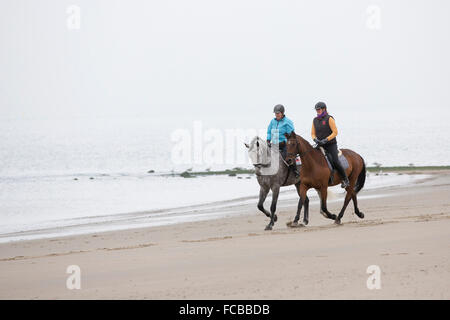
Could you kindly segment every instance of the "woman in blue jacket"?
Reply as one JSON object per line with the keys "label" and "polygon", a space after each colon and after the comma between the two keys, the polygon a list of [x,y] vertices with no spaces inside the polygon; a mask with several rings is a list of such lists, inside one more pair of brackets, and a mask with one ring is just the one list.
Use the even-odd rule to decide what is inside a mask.
{"label": "woman in blue jacket", "polygon": [[[283,105],[279,104],[274,107],[275,118],[271,120],[268,127],[267,134],[267,141],[269,145],[274,144],[278,144],[279,149],[284,159],[286,158],[287,148],[286,144],[287,140],[285,136],[286,133],[289,134],[294,130],[294,125],[292,121],[285,116],[285,109]],[[299,173],[294,162],[294,164],[290,166],[293,170],[296,176],[298,177]]]}

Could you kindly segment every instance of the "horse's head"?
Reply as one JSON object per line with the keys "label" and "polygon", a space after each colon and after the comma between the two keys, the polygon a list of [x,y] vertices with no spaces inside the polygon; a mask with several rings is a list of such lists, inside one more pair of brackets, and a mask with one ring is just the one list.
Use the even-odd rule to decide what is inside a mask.
{"label": "horse's head", "polygon": [[251,161],[253,165],[257,168],[265,167],[270,165],[271,159],[270,154],[270,150],[268,146],[266,141],[256,136],[252,140],[249,144],[244,144],[248,149],[248,154]]}
{"label": "horse's head", "polygon": [[290,165],[291,165],[296,162],[295,161],[296,156],[300,153],[299,146],[299,144],[296,138],[296,134],[293,130],[290,134],[285,134],[286,139],[287,137],[287,144],[286,142],[287,147],[286,149],[287,153],[285,161]]}

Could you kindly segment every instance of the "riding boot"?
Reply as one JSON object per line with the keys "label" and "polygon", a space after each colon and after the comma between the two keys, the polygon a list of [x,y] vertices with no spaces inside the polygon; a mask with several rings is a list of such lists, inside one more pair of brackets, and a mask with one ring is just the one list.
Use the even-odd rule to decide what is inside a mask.
{"label": "riding boot", "polygon": [[339,159],[337,145],[335,144],[331,144],[333,145],[327,145],[325,148],[328,152],[332,159],[332,161],[331,161],[335,168],[338,172],[342,180],[342,182],[341,187],[345,189],[347,187],[350,185],[347,175],[341,164],[340,160]]}
{"label": "riding boot", "polygon": [[341,187],[345,189],[346,188],[347,188],[350,184],[348,177],[345,171],[341,166],[338,170],[342,180]]}
{"label": "riding boot", "polygon": [[294,173],[296,178],[297,178],[301,175],[300,174],[298,170],[296,165],[294,164],[295,165],[291,165],[290,167]]}
{"label": "riding boot", "polygon": [[332,185],[334,184],[334,176],[335,170],[333,169],[332,168],[329,180],[329,184]]}
{"label": "riding boot", "polygon": [[350,185],[349,179],[348,178],[346,174],[345,175],[343,178],[343,180],[341,184],[341,187],[345,189],[346,188]]}
{"label": "riding boot", "polygon": [[342,167],[340,163],[335,165],[338,172],[342,180],[341,187],[345,189],[346,188],[350,185],[350,183],[347,175],[345,171]]}

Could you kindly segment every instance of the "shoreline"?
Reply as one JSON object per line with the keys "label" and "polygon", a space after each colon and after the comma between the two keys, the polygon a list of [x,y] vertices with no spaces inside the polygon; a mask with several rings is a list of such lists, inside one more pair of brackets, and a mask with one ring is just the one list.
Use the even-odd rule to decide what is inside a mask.
{"label": "shoreline", "polygon": [[[8,176],[0,176],[0,178],[8,180],[16,178],[25,179],[34,179],[41,178],[45,179],[52,178],[60,178],[71,177],[71,180],[76,180],[80,178],[95,179],[94,177],[108,177],[112,176],[123,177],[133,176],[162,177],[178,177],[191,178],[199,176],[218,176],[225,175],[232,176],[248,174],[252,175],[256,172],[251,168],[236,167],[231,169],[195,171],[189,169],[177,172],[171,172],[163,171],[159,172],[151,169],[151,170],[139,172],[117,172],[113,173],[97,172],[86,172],[62,174],[63,173],[44,175],[38,175],[34,174],[30,175]],[[374,173],[380,172],[391,173],[402,173],[417,172],[421,173],[430,172],[450,172],[450,166],[444,165],[440,166],[388,166],[384,167],[368,166],[366,168],[367,172]]]}
{"label": "shoreline", "polygon": [[[222,170],[218,170],[192,171],[192,169],[184,170],[183,172],[171,173],[158,173],[153,170],[148,171],[149,174],[164,176],[169,176],[173,177],[178,176],[186,178],[194,178],[198,176],[222,175],[235,176],[239,174],[254,174],[256,170],[249,168],[234,167],[236,168]],[[425,172],[437,172],[450,171],[450,166],[389,166],[385,167],[381,166],[367,166],[366,168],[367,172],[375,173],[378,172],[394,173]]]}
{"label": "shoreline", "polygon": [[[153,227],[198,221],[213,220],[234,215],[244,215],[253,209],[258,200],[258,194],[259,187],[255,181],[253,195],[235,198],[169,208],[155,209],[79,217],[61,220],[45,221],[40,222],[38,228],[32,225],[21,225],[22,230],[0,233],[0,243],[43,239],[75,235],[91,234],[100,232],[117,231],[148,227]],[[426,170],[421,172],[401,173],[384,173],[371,174],[373,180],[366,184],[365,191],[383,188],[393,185],[400,185],[408,183],[407,179],[398,177],[404,174],[411,176],[411,179],[418,180],[426,179],[432,172]],[[298,198],[294,186],[281,189],[278,207],[292,206],[297,204]],[[329,202],[339,201],[336,191],[342,197],[343,192],[338,186],[329,188]],[[318,199],[315,191],[311,190],[308,194],[313,204],[318,204]],[[270,205],[271,193],[265,203],[266,208]],[[361,199],[368,197],[362,194]],[[381,176],[390,176],[385,178]]]}
{"label": "shoreline", "polygon": [[[374,197],[359,200],[360,209],[365,213],[365,219],[361,220],[352,214],[354,208],[349,204],[341,227],[320,216],[317,203],[310,206],[310,224],[305,228],[289,229],[285,224],[295,216],[296,201],[288,202],[277,210],[279,219],[272,232],[263,231],[269,220],[252,205],[236,207],[246,214],[211,220],[148,228],[142,228],[0,244],[0,298],[7,299],[323,299],[449,299],[450,267],[450,242],[447,237],[450,226],[450,173],[436,174],[415,184],[362,191],[361,195]],[[366,270],[369,265],[380,265],[382,290],[367,290],[366,283],[368,276]],[[81,290],[67,290],[67,267],[71,265],[78,265],[82,271]],[[337,213],[342,205],[342,200],[329,203],[330,212]]]}

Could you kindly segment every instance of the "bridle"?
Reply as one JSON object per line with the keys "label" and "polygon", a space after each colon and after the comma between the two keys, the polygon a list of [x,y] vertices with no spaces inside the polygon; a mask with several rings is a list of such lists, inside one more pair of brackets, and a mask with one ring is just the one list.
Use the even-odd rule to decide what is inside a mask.
{"label": "bridle", "polygon": [[[257,156],[257,161],[259,162],[258,160],[260,160],[259,157],[260,159],[259,146],[259,138],[257,138],[256,143],[257,153],[256,151]],[[254,166],[258,168],[264,167],[268,167],[272,164],[268,163],[266,164],[258,164]],[[268,147],[267,153],[268,152],[270,152]]]}
{"label": "bridle", "polygon": [[296,152],[292,153],[293,152],[287,152],[286,157],[287,160],[294,160],[297,155],[301,155],[301,152],[299,144],[296,138],[292,139],[289,139],[288,141],[289,143],[289,140],[294,141],[295,141],[296,146]]}
{"label": "bridle", "polygon": [[[258,164],[254,166],[258,168],[264,167],[268,167],[271,166],[271,163],[267,163],[269,164]],[[259,160],[260,155],[258,151],[259,147],[259,142],[260,141],[256,140],[257,154],[257,160]],[[289,167],[289,165],[282,156],[281,158],[284,164],[288,167]],[[267,151],[269,155],[270,153],[270,149],[268,146]]]}
{"label": "bridle", "polygon": [[287,152],[286,157],[286,159],[293,160],[297,155],[298,154],[301,158],[301,156],[306,154],[315,150],[314,146],[313,149],[306,151],[302,152],[300,149],[300,144],[297,140],[296,138],[292,139],[288,139],[290,140],[294,140],[296,144],[296,151],[299,151],[294,153],[290,152]]}

